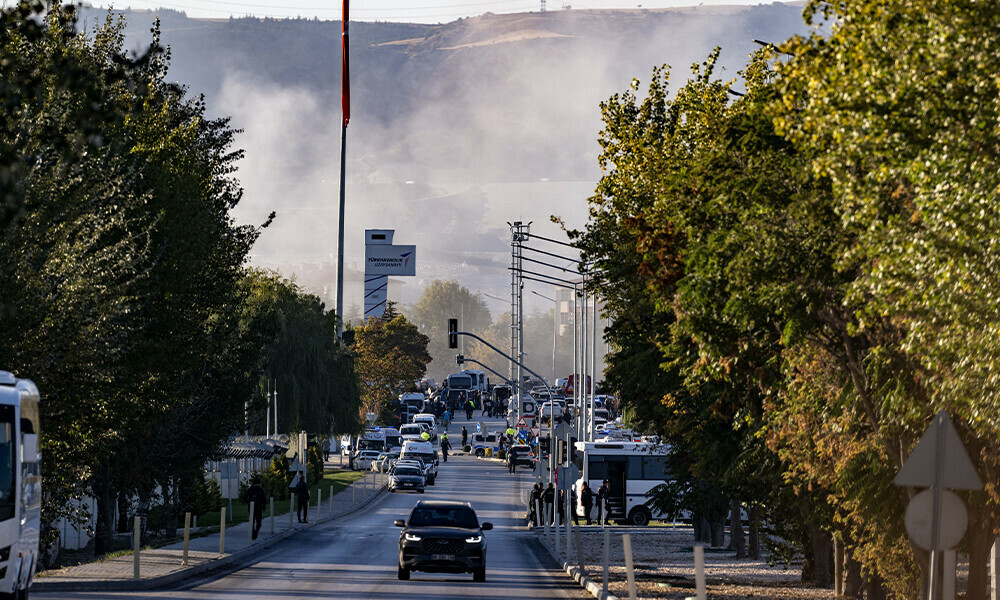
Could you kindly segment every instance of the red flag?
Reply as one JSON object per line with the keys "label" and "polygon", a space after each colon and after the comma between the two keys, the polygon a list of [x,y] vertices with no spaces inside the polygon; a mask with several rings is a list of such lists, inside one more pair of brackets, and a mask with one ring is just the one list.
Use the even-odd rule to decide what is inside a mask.
{"label": "red flag", "polygon": [[342,39],[342,99],[343,125],[347,127],[350,117],[350,93],[349,70],[349,46],[348,42],[349,0],[343,0]]}

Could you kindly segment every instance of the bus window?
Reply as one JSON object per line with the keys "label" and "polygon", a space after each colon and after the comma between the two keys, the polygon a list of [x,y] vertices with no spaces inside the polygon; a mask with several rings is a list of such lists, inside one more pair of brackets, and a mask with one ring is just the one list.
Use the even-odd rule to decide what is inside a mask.
{"label": "bus window", "polygon": [[667,473],[666,456],[645,456],[643,459],[643,478],[647,480],[666,480],[670,478]]}
{"label": "bus window", "polygon": [[589,470],[588,477],[591,481],[598,480],[602,481],[608,479],[608,469],[603,456],[598,456],[596,457],[591,457],[589,464]]}
{"label": "bus window", "polygon": [[628,460],[626,476],[628,480],[639,480],[643,479],[642,461],[644,457],[638,456],[629,456]]}
{"label": "bus window", "polygon": [[13,406],[0,406],[0,520],[6,520],[14,517],[15,513],[16,467],[16,442],[14,432],[14,416],[15,411]]}

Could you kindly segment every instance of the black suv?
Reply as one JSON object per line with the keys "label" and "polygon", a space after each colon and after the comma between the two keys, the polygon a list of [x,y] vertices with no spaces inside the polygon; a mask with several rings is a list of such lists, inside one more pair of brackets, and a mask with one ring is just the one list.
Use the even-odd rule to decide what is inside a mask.
{"label": "black suv", "polygon": [[483,531],[492,530],[492,523],[479,523],[475,512],[469,503],[438,501],[420,501],[413,508],[408,520],[395,520],[395,525],[403,528],[399,540],[398,579],[408,580],[412,571],[443,573],[457,573],[472,572],[474,581],[485,582],[486,544]]}

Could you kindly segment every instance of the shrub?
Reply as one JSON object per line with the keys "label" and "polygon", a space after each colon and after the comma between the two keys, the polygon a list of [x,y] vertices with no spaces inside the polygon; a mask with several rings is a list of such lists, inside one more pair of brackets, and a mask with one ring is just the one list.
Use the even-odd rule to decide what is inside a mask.
{"label": "shrub", "polygon": [[277,500],[283,500],[288,497],[290,480],[287,459],[282,455],[273,459],[266,469],[261,471],[260,475],[261,479],[261,485],[268,497],[273,497]]}
{"label": "shrub", "polygon": [[310,484],[315,484],[322,479],[324,471],[324,462],[322,454],[322,449],[318,446],[314,445],[307,448],[307,479]]}

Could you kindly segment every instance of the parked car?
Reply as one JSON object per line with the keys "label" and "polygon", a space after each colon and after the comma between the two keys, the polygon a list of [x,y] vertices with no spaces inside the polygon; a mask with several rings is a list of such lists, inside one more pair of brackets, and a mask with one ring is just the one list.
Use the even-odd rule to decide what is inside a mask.
{"label": "parked car", "polygon": [[536,456],[532,447],[525,444],[517,444],[512,447],[512,451],[516,452],[517,460],[516,465],[519,466],[523,465],[529,467],[534,468],[536,460]]}
{"label": "parked car", "polygon": [[401,426],[400,431],[404,443],[408,440],[422,441],[421,435],[425,431],[424,427],[419,424],[413,423],[415,424],[408,424]]}
{"label": "parked car", "polygon": [[374,450],[363,450],[354,458],[354,465],[357,470],[370,470],[373,462],[378,459],[381,452]]}
{"label": "parked car", "polygon": [[399,452],[386,452],[380,454],[378,458],[372,463],[371,470],[378,472],[389,472],[399,457]]}
{"label": "parked car", "polygon": [[436,470],[433,465],[426,462],[423,459],[403,456],[396,464],[396,467],[410,466],[419,468],[424,476],[426,485],[434,485],[436,480]]}
{"label": "parked car", "polygon": [[419,493],[424,493],[425,489],[425,478],[420,468],[415,465],[411,466],[407,464],[393,469],[388,484],[388,489],[390,492],[403,491],[415,491]]}
{"label": "parked car", "polygon": [[419,501],[412,510],[408,519],[395,521],[396,526],[403,528],[399,538],[398,579],[409,580],[411,571],[438,573],[457,573],[472,572],[474,581],[481,582],[485,581],[487,543],[483,532],[492,530],[492,524],[485,522],[480,524],[475,512],[469,503],[437,501]]}

